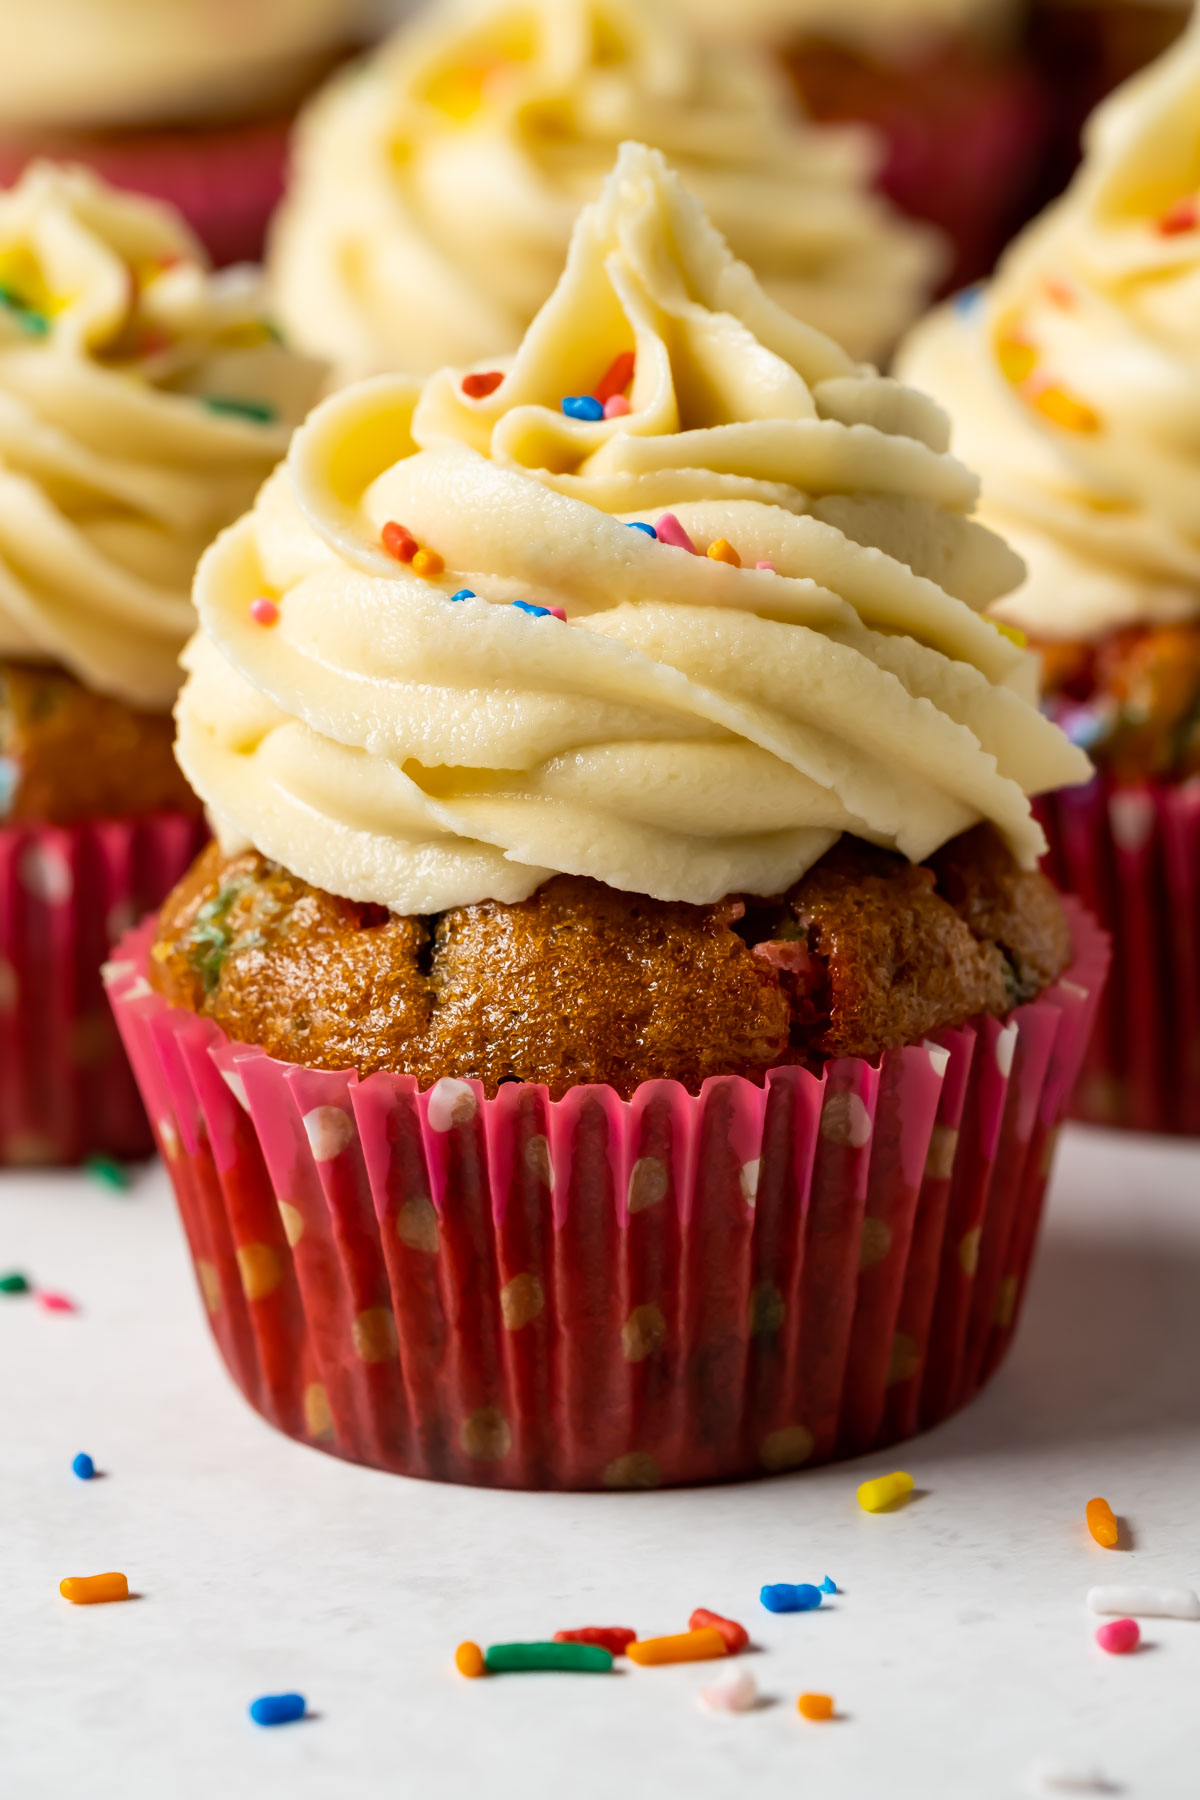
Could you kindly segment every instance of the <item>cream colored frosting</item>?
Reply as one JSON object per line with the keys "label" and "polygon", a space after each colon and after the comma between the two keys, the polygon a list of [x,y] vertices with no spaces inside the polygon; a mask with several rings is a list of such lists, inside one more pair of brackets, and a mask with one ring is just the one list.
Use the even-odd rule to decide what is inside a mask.
{"label": "cream colored frosting", "polygon": [[781,74],[758,54],[703,47],[655,0],[460,0],[399,33],[373,60],[336,80],[303,119],[298,135],[292,191],[276,223],[271,260],[278,312],[294,341],[358,374],[391,368],[424,375],[439,366],[512,351],[554,285],[579,207],[596,196],[622,139],[633,136],[659,145],[772,297],[800,317],[837,336],[854,355],[880,359],[920,309],[941,267],[941,242],[926,229],[902,218],[869,186],[878,156],[872,140],[856,128],[814,126],[798,115]]}
{"label": "cream colored frosting", "polygon": [[[1020,563],[970,516],[977,483],[946,451],[947,422],[931,403],[866,369],[772,303],[654,151],[627,144],[599,201],[581,215],[562,280],[492,395],[472,400],[452,369],[428,380],[380,376],[323,403],[251,513],[205,555],[195,586],[201,629],[184,656],[190,674],[177,710],[179,759],[229,848],[249,843],[316,885],[406,914],[527,895],[556,870],[667,899],[710,903],[730,891],[781,892],[846,830],[919,860],[980,818],[993,819],[1027,865],[1043,847],[1026,795],[1086,778],[1088,762],[1032,705],[1032,659],[976,612],[1020,579]],[[589,392],[619,354],[636,353],[628,413],[592,423],[562,414],[561,396]],[[743,566],[658,541],[627,522],[656,520],[670,510],[701,549],[725,538]],[[386,524],[399,523],[447,566],[423,575],[381,547]],[[523,613],[516,600],[563,609],[566,620]],[[278,623],[255,623],[254,600],[276,603]]]}
{"label": "cream colored frosting", "polygon": [[[189,592],[199,556],[218,530],[241,513],[287,448],[290,432],[316,397],[322,368],[283,349],[263,322],[263,297],[257,275],[245,268],[214,276],[184,225],[165,208],[115,191],[85,172],[38,165],[0,199],[0,654],[62,663],[91,687],[147,708],[169,709],[179,685],[178,655],[194,624]],[[238,414],[245,405],[270,409],[270,423]]]}
{"label": "cream colored frosting", "polygon": [[930,392],[953,412],[959,449],[984,478],[982,516],[1012,540],[1029,564],[1028,582],[996,610],[999,616],[1045,638],[1097,637],[1131,622],[1179,620],[1200,610],[1200,16],[1173,50],[1099,109],[1090,126],[1085,164],[1073,187],[1011,250],[985,297],[939,311],[913,334],[898,364],[905,380]]}
{"label": "cream colored frosting", "polygon": [[989,33],[1018,14],[1017,0],[672,0],[682,14],[718,38],[745,37],[761,40],[795,39],[809,33],[882,51],[903,51],[915,41],[934,36]]}
{"label": "cream colored frosting", "polygon": [[224,114],[286,93],[314,57],[344,40],[364,14],[359,0],[6,0],[0,58],[0,126],[7,135]]}

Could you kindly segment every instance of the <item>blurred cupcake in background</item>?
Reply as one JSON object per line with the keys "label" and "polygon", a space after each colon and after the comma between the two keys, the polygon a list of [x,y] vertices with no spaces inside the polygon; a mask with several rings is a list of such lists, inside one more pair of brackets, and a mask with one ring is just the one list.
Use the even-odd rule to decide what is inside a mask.
{"label": "blurred cupcake in background", "polygon": [[984,475],[982,515],[1007,535],[1028,561],[1029,579],[994,611],[1044,650],[1047,707],[1098,763],[1100,779],[1078,795],[1062,795],[1047,808],[1055,872],[1100,911],[1117,936],[1117,973],[1080,1100],[1087,1117],[1152,1129],[1200,1132],[1200,442],[1200,19],[1170,53],[1103,105],[1089,125],[1085,163],[1069,192],[1012,248],[991,287],[943,309],[918,329],[900,357],[904,378],[934,394],[952,411],[962,452]]}
{"label": "blurred cupcake in background", "polygon": [[1032,702],[1033,660],[979,613],[1022,576],[1019,559],[971,518],[978,484],[949,453],[945,415],[773,304],[655,150],[627,142],[599,199],[580,215],[561,280],[500,380],[383,375],[336,394],[313,413],[254,507],[202,559],[177,748],[218,834],[160,913],[122,940],[109,987],[174,1183],[215,1338],[251,1403],[301,1441],[392,1470],[497,1486],[630,1488],[769,1473],[878,1446],[946,1416],[985,1382],[1010,1344],[1029,1270],[1057,1123],[1073,1082],[1106,957],[1098,931],[1036,869],[1044,841],[1027,796],[1088,777],[1091,765]]}
{"label": "blurred cupcake in background", "polygon": [[883,189],[907,214],[936,223],[952,241],[956,253],[950,285],[958,285],[989,271],[1005,242],[1028,215],[1038,187],[1047,129],[1047,105],[1021,41],[1026,11],[1024,0],[737,0],[673,0],[680,13],[718,40],[747,39],[772,46],[783,60],[810,115],[820,121],[862,121],[878,129],[888,149],[880,176]]}
{"label": "blurred cupcake in background", "polygon": [[937,235],[902,218],[871,190],[876,154],[872,139],[858,130],[816,128],[798,113],[777,70],[756,52],[704,47],[656,0],[468,0],[441,8],[401,32],[372,59],[335,80],[300,122],[290,194],[274,228],[271,267],[277,312],[295,343],[334,360],[347,375],[393,367],[424,374],[447,362],[467,363],[511,351],[554,286],[578,210],[596,195],[623,138],[638,137],[661,147],[775,300],[835,336],[857,357],[881,359],[922,307],[945,263]]}
{"label": "blurred cupcake in background", "polygon": [[31,157],[46,156],[89,165],[112,183],[172,203],[182,212],[219,264],[259,257],[268,218],[282,190],[288,128],[296,105],[347,51],[363,41],[365,0],[37,0],[5,9],[0,75],[0,182],[11,184]]}
{"label": "blurred cupcake in background", "polygon": [[149,1148],[145,1125],[103,1005],[98,969],[112,935],[169,889],[202,837],[199,809],[173,763],[169,713],[180,679],[177,659],[192,622],[190,587],[197,560],[212,537],[245,507],[280,456],[316,393],[321,367],[284,350],[265,320],[260,282],[245,268],[214,276],[190,231],[165,207],[113,191],[85,171],[36,164],[0,201],[0,1162],[62,1162],[99,1149],[131,1155]]}

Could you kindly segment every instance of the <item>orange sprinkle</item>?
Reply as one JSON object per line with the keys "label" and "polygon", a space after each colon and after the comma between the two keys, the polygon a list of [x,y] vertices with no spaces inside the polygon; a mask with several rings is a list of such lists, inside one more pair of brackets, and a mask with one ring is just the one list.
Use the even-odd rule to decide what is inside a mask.
{"label": "orange sprinkle", "polygon": [[123,1573],[112,1572],[90,1577],[68,1577],[60,1582],[60,1595],[75,1604],[85,1605],[128,1600],[129,1596],[127,1577]]}
{"label": "orange sprinkle", "polygon": [[461,1674],[470,1679],[480,1678],[485,1672],[485,1662],[482,1650],[475,1642],[465,1641],[458,1646],[455,1655],[456,1667]]}
{"label": "orange sprinkle", "polygon": [[723,537],[708,546],[707,556],[711,559],[741,568],[741,558],[735,548]]}
{"label": "orange sprinkle", "polygon": [[1088,404],[1072,395],[1063,387],[1052,384],[1041,388],[1029,396],[1031,404],[1042,416],[1063,429],[1080,434],[1091,434],[1101,430],[1101,418]]}
{"label": "orange sprinkle", "polygon": [[800,1695],[797,1702],[797,1711],[806,1719],[816,1722],[830,1721],[834,1713],[834,1702],[831,1696],[807,1692]]}
{"label": "orange sprinkle", "polygon": [[592,391],[594,398],[603,403],[623,393],[633,376],[636,364],[635,352],[623,352],[617,356],[602,379]]}
{"label": "orange sprinkle", "polygon": [[381,538],[385,550],[403,564],[412,562],[418,550],[417,540],[406,527],[394,521],[389,521],[382,527]]}
{"label": "orange sprinkle", "polygon": [[1036,348],[1025,339],[1013,335],[1000,338],[997,342],[996,353],[1002,372],[1008,381],[1014,385],[1019,385],[1031,375],[1037,364],[1038,354]]}
{"label": "orange sprinkle", "polygon": [[412,559],[412,570],[423,578],[433,578],[443,573],[445,566],[444,558],[434,550],[424,549],[416,552]]}
{"label": "orange sprinkle", "polygon": [[1188,197],[1176,202],[1157,222],[1157,229],[1161,235],[1168,236],[1183,234],[1196,228],[1200,223],[1200,204],[1193,198]]}
{"label": "orange sprinkle", "polygon": [[1098,1497],[1088,1501],[1086,1508],[1086,1520],[1090,1534],[1099,1545],[1106,1548],[1115,1548],[1119,1540],[1119,1526],[1113,1511],[1105,1499]]}
{"label": "orange sprinkle", "polygon": [[716,1628],[703,1628],[676,1635],[629,1643],[626,1654],[632,1662],[646,1666],[714,1659],[728,1655],[729,1647],[725,1637]]}
{"label": "orange sprinkle", "polygon": [[504,375],[500,370],[469,374],[464,377],[461,384],[462,391],[468,398],[481,399],[490,396],[503,383]]}
{"label": "orange sprinkle", "polygon": [[1069,284],[1056,278],[1045,278],[1043,285],[1046,295],[1055,304],[1064,309],[1069,310],[1073,308],[1076,302],[1076,293]]}

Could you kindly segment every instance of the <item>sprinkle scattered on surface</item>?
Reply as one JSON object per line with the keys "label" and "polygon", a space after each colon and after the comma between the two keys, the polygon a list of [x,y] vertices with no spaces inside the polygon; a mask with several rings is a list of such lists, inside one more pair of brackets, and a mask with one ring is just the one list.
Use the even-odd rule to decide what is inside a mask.
{"label": "sprinkle scattered on surface", "polygon": [[85,1164],[86,1173],[100,1185],[112,1191],[121,1192],[128,1191],[131,1185],[131,1177],[126,1167],[114,1157],[97,1154],[88,1158]]}
{"label": "sprinkle scattered on surface", "polygon": [[1104,1548],[1113,1548],[1117,1546],[1119,1539],[1119,1529],[1117,1520],[1108,1502],[1099,1496],[1088,1501],[1085,1512],[1088,1529],[1093,1539]]}
{"label": "sprinkle scattered on surface", "polygon": [[995,618],[989,617],[988,621],[997,632],[1019,648],[1023,649],[1027,647],[1028,641],[1027,635],[1017,627]]}
{"label": "sprinkle scattered on surface", "polygon": [[81,1480],[88,1481],[94,1478],[95,1474],[94,1461],[90,1455],[81,1452],[74,1457],[72,1464],[72,1472]]}
{"label": "sprinkle scattered on surface", "polygon": [[1100,1626],[1095,1633],[1095,1639],[1099,1647],[1110,1654],[1129,1654],[1137,1648],[1141,1636],[1139,1624],[1133,1618],[1123,1618]]}
{"label": "sprinkle scattered on surface", "polygon": [[1200,1600],[1191,1588],[1159,1589],[1126,1585],[1095,1586],[1088,1591],[1087,1604],[1092,1613],[1168,1617],[1190,1620],[1200,1619]]}
{"label": "sprinkle scattered on surface", "polygon": [[505,375],[500,371],[490,371],[470,374],[464,377],[461,385],[462,391],[468,398],[481,399],[488,397],[502,384]]}
{"label": "sprinkle scattered on surface", "polygon": [[723,537],[708,546],[707,554],[710,559],[728,564],[739,569],[742,565],[741,557],[734,547]]}
{"label": "sprinkle scattered on surface", "polygon": [[250,603],[249,613],[253,622],[263,627],[270,627],[277,624],[280,616],[279,609],[276,603],[268,597],[260,596]]}
{"label": "sprinkle scattered on surface", "polygon": [[603,404],[614,398],[622,396],[633,378],[636,366],[636,352],[626,351],[618,354],[593,392],[596,399]]}
{"label": "sprinkle scattered on surface", "polygon": [[418,549],[412,558],[411,563],[414,573],[423,578],[433,578],[443,573],[445,569],[445,560],[438,552],[428,549]]}
{"label": "sprinkle scattered on surface", "polygon": [[628,529],[639,531],[653,539],[657,540],[658,534],[655,527],[646,522],[640,521],[632,521],[628,523]]}
{"label": "sprinkle scattered on surface", "polygon": [[663,514],[656,523],[656,536],[660,542],[683,549],[692,554],[699,554],[689,535],[676,516],[669,512]]}
{"label": "sprinkle scattered on surface", "polygon": [[611,397],[604,402],[603,416],[607,420],[630,415],[633,409],[630,401],[623,395],[618,394]]}
{"label": "sprinkle scattered on surface", "polygon": [[466,588],[463,588],[450,597],[451,602],[460,602],[477,597],[474,591]]}
{"label": "sprinkle scattered on surface", "polygon": [[477,1679],[485,1674],[485,1664],[482,1650],[478,1644],[468,1640],[459,1645],[455,1654],[455,1661],[458,1671],[468,1679]]}
{"label": "sprinkle scattered on surface", "polygon": [[996,346],[997,360],[1006,379],[1013,385],[1019,385],[1026,381],[1037,366],[1038,356],[1036,348],[1026,340],[1015,336],[1005,336],[998,340]]}
{"label": "sprinkle scattered on surface", "polygon": [[130,1597],[127,1578],[123,1573],[110,1572],[90,1577],[69,1577],[61,1581],[59,1591],[64,1598],[76,1605],[100,1604],[124,1601]]}
{"label": "sprinkle scattered on surface", "polygon": [[519,600],[512,602],[513,607],[534,618],[551,617],[551,609],[528,602]]}
{"label": "sprinkle scattered on surface", "polygon": [[562,412],[566,417],[585,422],[600,422],[604,416],[604,404],[590,395],[566,396],[561,401]]}
{"label": "sprinkle scattered on surface", "polygon": [[554,1642],[507,1643],[488,1647],[483,1657],[488,1673],[510,1673],[548,1671],[563,1672],[606,1673],[612,1670],[613,1658],[609,1651],[597,1645]]}
{"label": "sprinkle scattered on surface", "polygon": [[1077,1767],[1040,1759],[1027,1772],[1025,1783],[1027,1793],[1038,1796],[1063,1795],[1106,1795],[1117,1792],[1100,1771],[1094,1768]]}
{"label": "sprinkle scattered on surface", "polygon": [[679,1634],[634,1642],[628,1646],[627,1653],[631,1660],[643,1666],[653,1666],[714,1659],[728,1655],[728,1644],[720,1631],[710,1627]]}
{"label": "sprinkle scattered on surface", "polygon": [[734,1714],[748,1712],[755,1707],[758,1697],[757,1683],[750,1671],[742,1667],[726,1671],[712,1686],[701,1690],[697,1697],[697,1702],[702,1709],[714,1713]]}
{"label": "sprinkle scattered on surface", "polygon": [[419,548],[417,540],[409,530],[397,521],[387,521],[381,530],[381,539],[384,549],[397,560],[406,564],[412,562]]}
{"label": "sprinkle scattered on surface", "polygon": [[743,1626],[736,1622],[703,1608],[696,1608],[689,1618],[689,1628],[694,1631],[708,1628],[717,1630],[722,1636],[730,1654],[734,1654],[746,1648],[749,1642],[749,1634]]}
{"label": "sprinkle scattered on surface", "polygon": [[42,338],[48,335],[50,330],[50,321],[46,315],[24,302],[17,293],[7,286],[0,285],[0,307],[9,313],[29,336]]}
{"label": "sprinkle scattered on surface", "polygon": [[774,1613],[786,1613],[816,1610],[822,1603],[822,1590],[813,1584],[794,1584],[780,1583],[764,1585],[760,1591],[760,1600],[765,1609]]}
{"label": "sprinkle scattered on surface", "polygon": [[637,1631],[621,1627],[585,1627],[576,1629],[555,1632],[553,1642],[558,1643],[579,1643],[596,1645],[607,1650],[614,1657],[624,1655],[629,1644],[637,1640]]}
{"label": "sprinkle scattered on surface", "polygon": [[1101,419],[1092,407],[1059,385],[1049,384],[1039,388],[1029,396],[1032,406],[1047,420],[1065,430],[1082,435],[1096,434],[1101,428]]}
{"label": "sprinkle scattered on surface", "polygon": [[1156,221],[1159,234],[1166,236],[1179,235],[1195,229],[1200,225],[1200,202],[1189,196],[1178,201]]}
{"label": "sprinkle scattered on surface", "polygon": [[218,396],[206,396],[203,401],[207,409],[216,414],[244,420],[251,423],[268,424],[275,422],[278,416],[276,408],[267,402],[247,400]]}
{"label": "sprinkle scattered on surface", "polygon": [[270,1727],[296,1722],[304,1718],[307,1710],[305,1698],[296,1692],[262,1696],[252,1701],[249,1707],[250,1718],[259,1726]]}
{"label": "sprinkle scattered on surface", "polygon": [[74,1313],[77,1309],[76,1304],[69,1297],[57,1292],[42,1290],[38,1290],[35,1296],[38,1304],[46,1311],[58,1313]]}
{"label": "sprinkle scattered on surface", "polygon": [[758,560],[755,565],[756,570],[761,571],[776,573],[775,565],[770,560]]}
{"label": "sprinkle scattered on surface", "polygon": [[836,1583],[827,1575],[820,1584],[823,1594],[836,1595],[838,1591]]}
{"label": "sprinkle scattered on surface", "polygon": [[806,1692],[797,1697],[797,1710],[805,1719],[815,1722],[824,1722],[832,1719],[834,1712],[834,1702],[831,1696]]}
{"label": "sprinkle scattered on surface", "polygon": [[864,1511],[875,1513],[890,1509],[912,1492],[915,1485],[912,1476],[904,1472],[895,1472],[886,1476],[864,1482],[857,1490],[858,1503]]}
{"label": "sprinkle scattered on surface", "polygon": [[27,1294],[30,1290],[31,1285],[27,1277],[22,1273],[15,1271],[10,1271],[0,1276],[0,1294],[10,1295],[14,1296]]}

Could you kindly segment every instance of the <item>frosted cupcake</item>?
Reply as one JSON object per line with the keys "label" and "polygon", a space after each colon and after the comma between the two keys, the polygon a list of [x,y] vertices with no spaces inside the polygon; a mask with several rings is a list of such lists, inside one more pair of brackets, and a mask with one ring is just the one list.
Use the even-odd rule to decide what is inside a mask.
{"label": "frosted cupcake", "polygon": [[222,263],[259,256],[267,219],[282,190],[288,118],[364,22],[360,0],[40,0],[7,9],[0,74],[0,181],[13,182],[31,157],[48,156],[88,164],[113,183],[175,204]]}
{"label": "frosted cupcake", "polygon": [[256,505],[204,558],[179,716],[179,756],[220,834],[160,915],[126,940],[109,977],[115,1006],[173,1177],[215,1332],[235,1377],[262,1412],[298,1438],[389,1469],[499,1485],[632,1487],[775,1471],[881,1444],[944,1415],[981,1385],[1009,1342],[1033,1247],[1053,1128],[1077,1067],[1104,959],[1095,931],[1034,870],[1043,843],[1027,794],[1085,776],[1087,761],[1027,698],[1030,659],[978,612],[1021,575],[1012,553],[970,518],[976,483],[949,455],[943,416],[774,305],[655,152],[627,144],[599,200],[581,215],[561,283],[504,369],[369,381],[319,408]]}
{"label": "frosted cupcake", "polygon": [[1200,273],[1200,203],[1195,160],[1195,122],[1200,110],[1200,26],[1197,22],[1174,51],[1102,107],[1090,125],[1086,161],[1072,189],[1012,250],[991,289],[937,315],[916,333],[903,357],[904,376],[953,407],[960,443],[984,476],[984,516],[1015,543],[1030,566],[1027,582],[995,611],[1029,635],[1044,652],[1048,708],[1097,761],[1101,780],[1082,795],[1060,797],[1048,809],[1055,868],[1101,912],[1118,937],[1118,974],[1081,1101],[1089,1117],[1157,1129],[1200,1130],[1200,976],[1195,941],[1200,865],[1200,341],[1195,299]]}
{"label": "frosted cupcake", "polygon": [[816,129],[796,113],[781,78],[756,53],[702,48],[656,0],[477,0],[443,8],[404,30],[370,62],[336,81],[300,123],[291,191],[275,229],[271,264],[279,316],[295,341],[354,374],[399,367],[414,373],[512,351],[555,284],[578,209],[597,194],[623,136],[643,137],[661,146],[774,299],[805,320],[837,335],[854,356],[881,359],[918,312],[943,265],[936,238],[898,217],[869,187],[877,158],[870,140],[855,129]]}
{"label": "frosted cupcake", "polygon": [[953,279],[958,284],[988,271],[1006,240],[1030,212],[1041,175],[1049,112],[1037,75],[1020,41],[1026,8],[1015,0],[739,0],[674,0],[683,15],[718,40],[749,40],[771,46],[791,75],[805,106],[818,121],[862,121],[879,130],[889,150],[881,177],[885,190],[908,214],[933,221],[949,235],[957,251]]}
{"label": "frosted cupcake", "polygon": [[144,1121],[104,1008],[97,970],[111,937],[168,890],[201,841],[198,808],[173,763],[169,714],[179,683],[178,655],[192,625],[190,586],[199,555],[216,532],[250,502],[315,394],[320,368],[282,349],[264,320],[258,282],[245,270],[215,278],[184,224],[164,209],[107,188],[86,173],[44,165],[0,198],[0,865],[0,1161],[64,1161],[100,1148],[128,1154],[148,1147]]}

